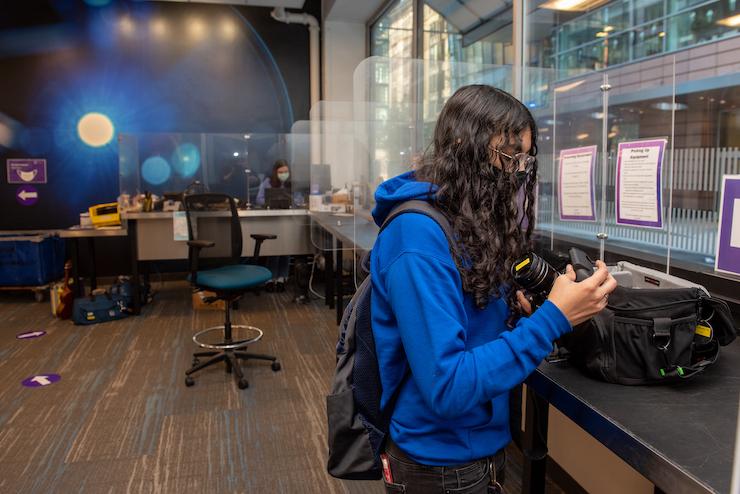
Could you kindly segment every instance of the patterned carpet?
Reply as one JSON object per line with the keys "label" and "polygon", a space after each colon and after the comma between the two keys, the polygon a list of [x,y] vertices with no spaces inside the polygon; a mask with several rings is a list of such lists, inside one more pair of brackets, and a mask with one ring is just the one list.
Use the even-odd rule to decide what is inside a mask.
{"label": "patterned carpet", "polygon": [[[240,391],[221,365],[197,373],[195,387],[184,386],[184,373],[191,361],[193,332],[222,322],[221,311],[191,310],[189,287],[183,282],[170,282],[158,287],[154,303],[145,308],[142,316],[86,327],[53,319],[47,303],[34,303],[28,293],[0,294],[0,475],[0,492],[7,493],[242,493],[246,492],[315,493],[384,493],[380,482],[344,482],[331,478],[325,471],[326,445],[325,395],[333,370],[336,333],[334,313],[319,300],[306,305],[293,303],[290,293],[247,295],[233,314],[233,323],[254,325],[266,331],[263,340],[249,347],[249,351],[278,355],[283,370],[273,373],[268,362],[250,362],[243,368],[251,387]],[[511,447],[506,492],[518,492],[521,484],[520,455]],[[41,388],[25,388],[20,382],[32,375],[61,374],[61,381]],[[17,340],[16,333],[44,330],[47,334],[37,339]]]}

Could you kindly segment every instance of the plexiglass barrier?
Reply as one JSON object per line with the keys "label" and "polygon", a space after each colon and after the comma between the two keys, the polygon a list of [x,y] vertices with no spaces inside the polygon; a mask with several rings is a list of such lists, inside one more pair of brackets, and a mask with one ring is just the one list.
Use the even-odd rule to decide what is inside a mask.
{"label": "plexiglass barrier", "polygon": [[[235,197],[242,208],[287,209],[300,209],[308,206],[310,149],[308,133],[274,134],[204,134],[169,133],[165,134],[121,134],[119,138],[119,182],[121,195],[131,197],[148,192],[159,196],[180,194],[184,191],[225,193]],[[287,165],[289,176],[285,182],[281,182],[276,172],[278,162]]]}
{"label": "plexiglass barrier", "polygon": [[675,61],[670,57],[648,75],[637,77],[618,68],[595,72],[569,72],[546,69],[526,69],[518,75],[511,67],[372,57],[359,64],[354,75],[353,102],[322,102],[312,108],[310,121],[296,123],[293,132],[310,135],[309,200],[314,217],[334,229],[341,243],[327,244],[326,228],[316,228],[312,237],[315,247],[326,250],[370,249],[377,228],[371,218],[376,188],[385,180],[412,169],[430,145],[436,120],[445,101],[460,87],[474,83],[489,84],[514,93],[516,79],[522,78],[520,99],[529,107],[538,125],[538,183],[537,232],[546,242],[590,246],[608,259],[634,258],[668,270],[673,266],[694,271],[713,272],[714,266],[722,176],[740,172],[740,153],[735,149],[692,149],[684,135],[676,137],[676,121],[683,108],[676,100]]}

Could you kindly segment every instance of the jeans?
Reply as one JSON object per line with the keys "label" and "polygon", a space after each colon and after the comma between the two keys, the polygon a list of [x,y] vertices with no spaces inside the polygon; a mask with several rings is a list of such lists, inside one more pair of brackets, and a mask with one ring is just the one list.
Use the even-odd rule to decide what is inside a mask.
{"label": "jeans", "polygon": [[285,255],[283,256],[271,256],[267,257],[266,263],[266,267],[272,272],[272,277],[273,281],[282,278],[287,279],[289,272],[289,268],[290,256]]}
{"label": "jeans", "polygon": [[427,494],[502,494],[505,474],[505,453],[503,449],[494,456],[465,464],[450,466],[429,466],[416,463],[398,448],[393,442],[389,440],[385,450],[390,467],[393,483],[384,480],[386,493]]}

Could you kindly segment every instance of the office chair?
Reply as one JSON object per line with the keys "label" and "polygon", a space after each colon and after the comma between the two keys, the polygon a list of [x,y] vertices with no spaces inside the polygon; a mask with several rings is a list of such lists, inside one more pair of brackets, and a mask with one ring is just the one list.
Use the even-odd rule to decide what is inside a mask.
{"label": "office chair", "polygon": [[[281,367],[275,356],[245,352],[247,346],[261,339],[263,332],[254,326],[231,325],[231,307],[247,291],[256,291],[272,278],[272,273],[265,266],[240,264],[242,248],[242,232],[235,200],[226,194],[205,193],[184,196],[184,200],[190,241],[188,241],[190,270],[189,280],[194,287],[215,292],[215,296],[205,301],[224,300],[225,318],[223,325],[208,328],[195,334],[192,339],[197,345],[210,351],[193,353],[193,366],[186,373],[185,385],[192,386],[194,381],[191,375],[197,371],[223,361],[228,373],[234,373],[239,389],[248,388],[248,382],[242,372],[240,361],[253,359],[270,361],[272,370],[279,371]],[[206,235],[199,235],[199,231],[205,232],[208,225],[212,226],[223,219],[219,212],[230,212],[229,225],[230,235],[214,234],[220,241],[218,247],[215,241],[203,239]],[[276,235],[252,234],[251,238],[255,239],[254,262],[258,262],[261,245],[267,239],[277,239]],[[201,257],[201,250],[214,248],[215,256]],[[244,334],[235,340],[232,333],[233,328]],[[210,221],[198,224],[198,217],[210,217]],[[209,340],[209,336],[219,335],[215,343]],[[205,362],[200,362],[200,357],[210,357]]]}

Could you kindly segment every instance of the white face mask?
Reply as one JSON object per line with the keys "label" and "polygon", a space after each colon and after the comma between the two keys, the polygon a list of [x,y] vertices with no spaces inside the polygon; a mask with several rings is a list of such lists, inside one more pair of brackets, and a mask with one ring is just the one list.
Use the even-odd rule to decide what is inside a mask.
{"label": "white face mask", "polygon": [[278,173],[277,176],[278,180],[282,183],[286,182],[289,178],[290,177],[290,173],[288,172],[284,172],[282,173]]}

